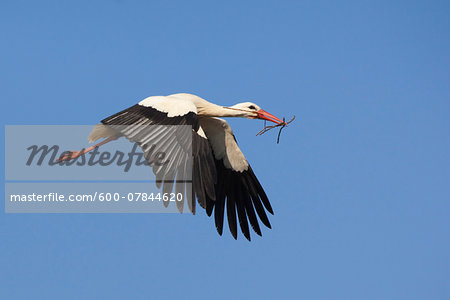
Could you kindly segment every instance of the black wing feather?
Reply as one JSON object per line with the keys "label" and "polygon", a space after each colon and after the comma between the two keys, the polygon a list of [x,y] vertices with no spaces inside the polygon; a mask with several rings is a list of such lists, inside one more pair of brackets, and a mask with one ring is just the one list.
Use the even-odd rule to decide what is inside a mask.
{"label": "black wing feather", "polygon": [[262,235],[256,215],[250,196],[250,195],[247,191],[248,191],[248,187],[246,183],[244,178],[241,177],[241,180],[247,190],[242,193],[244,199],[245,209],[247,213],[248,219],[253,229],[257,234],[261,236]]}
{"label": "black wing feather", "polygon": [[227,196],[227,216],[229,228],[232,235],[236,240],[237,238],[237,228],[236,211],[235,202],[234,189],[232,185],[231,184],[227,184],[227,186],[226,190],[228,191]]}
{"label": "black wing feather", "polygon": [[243,190],[244,186],[242,185],[234,185],[234,194],[236,197],[236,202],[235,200],[238,216],[239,222],[241,229],[241,230],[244,235],[249,241],[251,240],[250,235],[249,229],[246,212],[245,209],[244,198],[243,194],[247,191]]}

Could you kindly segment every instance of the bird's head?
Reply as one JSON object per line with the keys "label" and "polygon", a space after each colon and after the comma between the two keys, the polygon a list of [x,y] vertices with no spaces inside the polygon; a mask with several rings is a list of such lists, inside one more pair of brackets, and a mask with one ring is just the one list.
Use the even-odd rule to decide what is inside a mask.
{"label": "bird's head", "polygon": [[251,119],[260,119],[269,121],[273,122],[277,124],[283,123],[283,121],[264,110],[262,109],[257,105],[253,103],[249,102],[243,102],[230,107],[225,107],[232,110],[235,110],[239,115],[239,116]]}

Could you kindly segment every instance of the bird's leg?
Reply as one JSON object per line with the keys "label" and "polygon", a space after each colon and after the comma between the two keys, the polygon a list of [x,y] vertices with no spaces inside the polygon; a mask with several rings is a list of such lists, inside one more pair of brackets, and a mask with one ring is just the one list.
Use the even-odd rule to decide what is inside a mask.
{"label": "bird's leg", "polygon": [[88,148],[84,149],[80,151],[73,151],[67,152],[63,155],[62,155],[55,161],[58,163],[68,160],[74,159],[79,157],[93,150],[94,149],[99,147],[111,141],[115,140],[119,138],[119,136],[112,136],[99,143],[96,144]]}

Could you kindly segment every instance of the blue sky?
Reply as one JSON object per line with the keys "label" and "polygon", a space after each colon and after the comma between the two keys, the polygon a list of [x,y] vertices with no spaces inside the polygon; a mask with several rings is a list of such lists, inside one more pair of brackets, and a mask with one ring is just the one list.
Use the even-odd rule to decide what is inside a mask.
{"label": "blue sky", "polygon": [[164,95],[179,92],[194,93],[214,103],[229,105],[250,100],[277,116],[296,117],[296,121],[283,132],[280,144],[276,144],[276,131],[256,138],[264,123],[250,120],[229,120],[238,141],[270,198],[275,212],[271,219],[273,227],[249,243],[241,236],[235,242],[228,232],[221,237],[216,234],[213,221],[202,212],[196,215],[156,214],[0,214],[0,299],[165,298],[189,298],[394,299],[450,299],[450,170],[449,166],[450,92],[450,4],[446,1],[227,1],[118,1],[4,1],[0,2],[0,26],[2,33],[0,84],[2,107],[0,113],[3,124],[92,124],[151,95]]}

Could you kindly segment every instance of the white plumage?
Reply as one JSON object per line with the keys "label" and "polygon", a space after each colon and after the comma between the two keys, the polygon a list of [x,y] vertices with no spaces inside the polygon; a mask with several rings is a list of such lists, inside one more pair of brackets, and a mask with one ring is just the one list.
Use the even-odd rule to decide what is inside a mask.
{"label": "white plumage", "polygon": [[138,104],[147,107],[151,107],[158,110],[158,111],[167,113],[167,117],[171,117],[182,116],[190,112],[197,113],[197,108],[193,102],[183,97],[177,97],[175,94],[170,96],[152,96],[145,99],[139,102]]}

